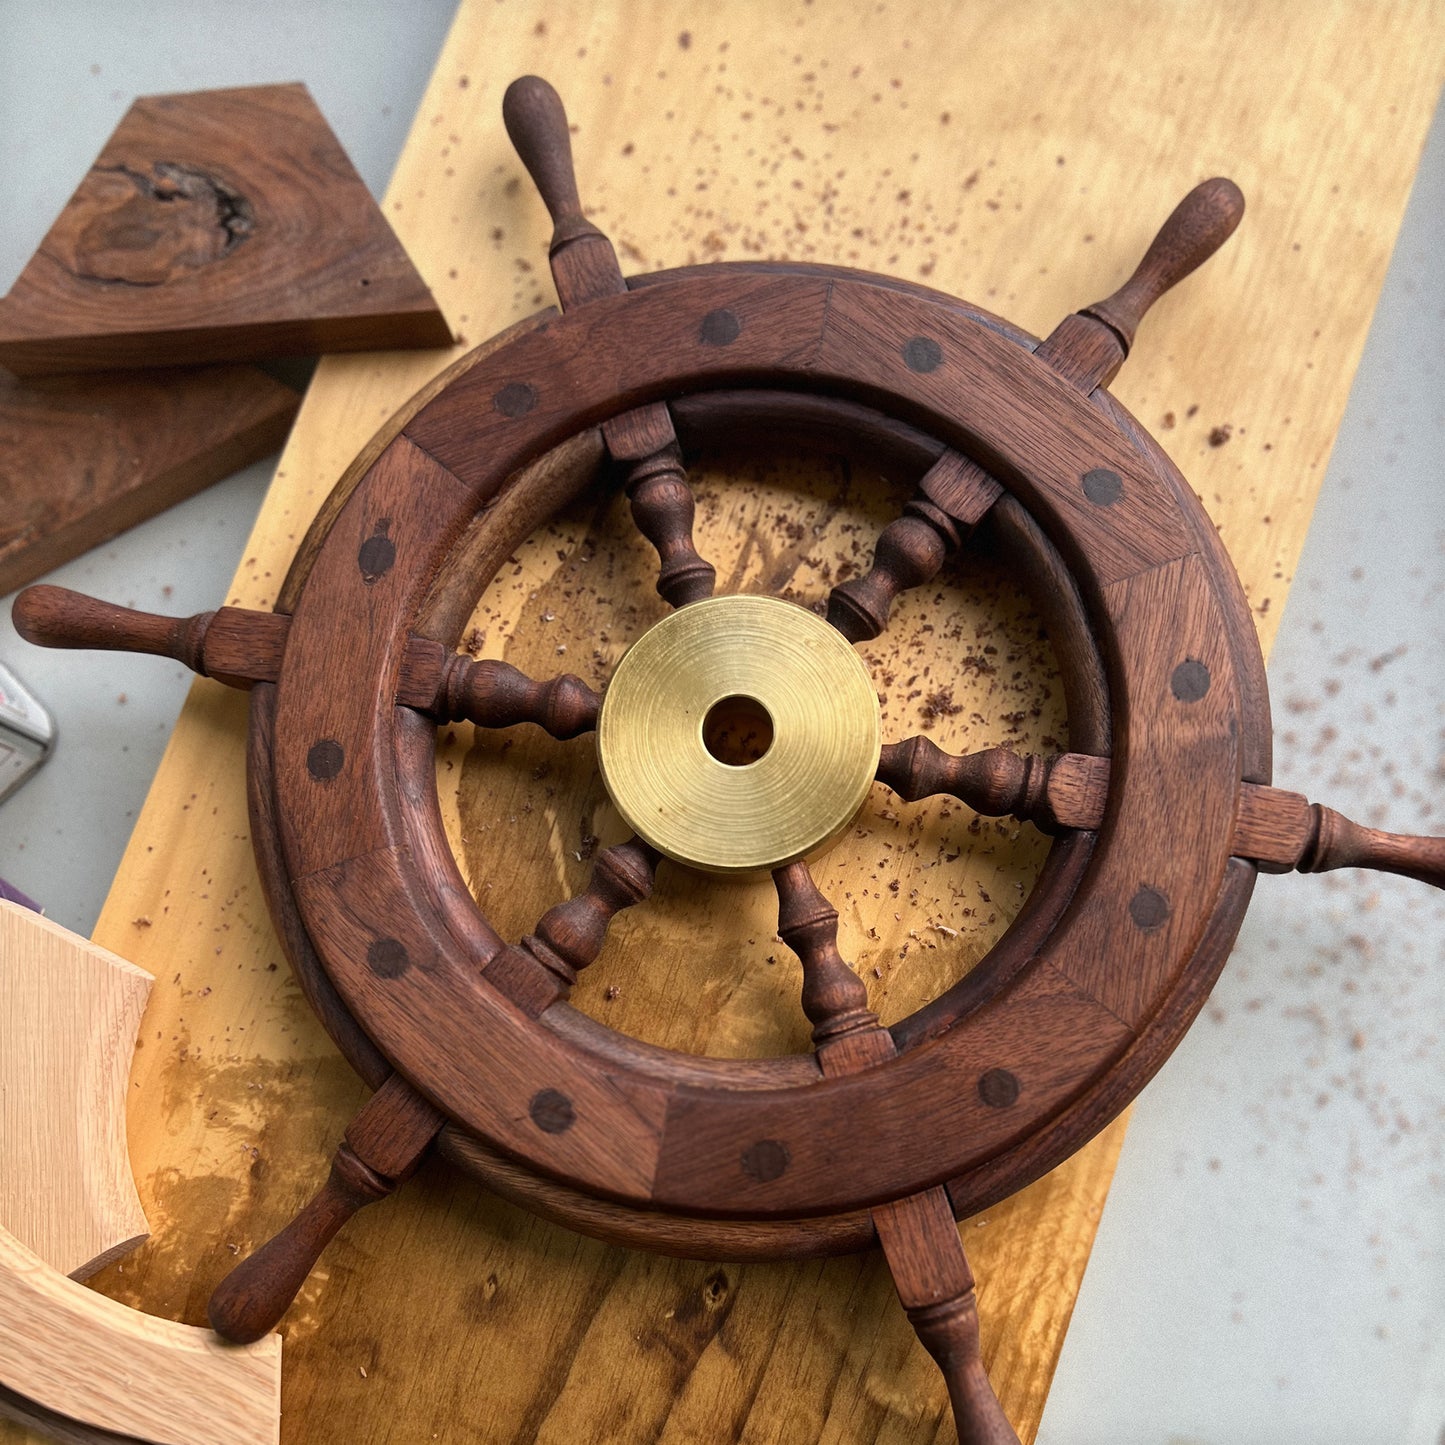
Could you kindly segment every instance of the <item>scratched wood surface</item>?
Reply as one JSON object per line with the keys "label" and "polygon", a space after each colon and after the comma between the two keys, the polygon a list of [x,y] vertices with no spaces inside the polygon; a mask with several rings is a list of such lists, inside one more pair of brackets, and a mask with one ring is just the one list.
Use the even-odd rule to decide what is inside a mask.
{"label": "scratched wood surface", "polygon": [[[545,72],[568,100],[584,199],[632,268],[789,255],[911,276],[998,310],[1036,333],[1117,286],[1179,194],[1208,173],[1234,175],[1251,207],[1229,248],[1152,312],[1113,391],[1161,438],[1222,527],[1266,642],[1272,636],[1361,346],[1440,80],[1441,8],[1092,6],[980,4],[940,21],[937,6],[771,6],[765,29],[754,5],[599,7],[575,25],[553,6],[463,4],[384,206],[441,305],[473,344],[552,299],[544,262],[545,218],[501,132],[499,96],[515,73]],[[901,1315],[880,1257],[741,1268],[629,1255],[541,1224],[435,1164],[335,1243],[286,1324],[285,1439],[942,1441],[951,1437],[940,1383]],[[110,1294],[193,1323],[237,1250],[271,1233],[310,1192],[362,1091],[303,1005],[265,915],[249,851],[243,797],[244,699],[202,681],[193,690],[95,936],[158,975],[131,1090],[130,1147],[154,1238],[99,1281]],[[969,967],[1014,911],[1043,849],[1032,833],[880,797],[818,874],[843,912],[843,940],[889,1022]],[[745,1055],[801,1046],[796,976],[759,888],[741,881],[693,886],[671,869],[648,910],[630,914],[578,992],[578,1003],[620,1029],[707,1053]],[[864,651],[886,697],[888,736],[921,729],[948,748],[1041,743],[1065,726],[1036,621],[1003,572],[975,550]],[[488,914],[513,938],[583,877],[587,852],[618,837],[585,745],[457,730],[439,749],[439,787],[458,853]],[[985,1355],[1006,1408],[1026,1439],[1034,1434],[1122,1135],[1118,1124],[1067,1165],[964,1230],[979,1284]],[[593,680],[659,609],[645,576],[647,552],[613,501],[581,505],[519,550],[479,607],[470,645],[535,673],[565,667]],[[906,493],[827,455],[711,462],[699,468],[700,540],[726,587],[771,588],[811,601],[863,552]],[[436,366],[436,357],[330,358],[319,371],[228,601],[268,605],[310,517],[354,452]]]}

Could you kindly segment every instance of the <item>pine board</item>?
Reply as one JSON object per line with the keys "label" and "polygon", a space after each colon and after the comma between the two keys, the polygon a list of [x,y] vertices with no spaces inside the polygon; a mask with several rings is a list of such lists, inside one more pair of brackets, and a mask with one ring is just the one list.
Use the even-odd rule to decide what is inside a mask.
{"label": "pine board", "polygon": [[[386,213],[444,309],[473,344],[552,299],[544,263],[545,221],[498,124],[500,92],[515,73],[545,72],[568,99],[583,195],[633,271],[703,260],[787,256],[887,270],[981,302],[1035,332],[1114,289],[1180,193],[1206,174],[1232,174],[1251,206],[1230,248],[1153,311],[1113,391],[1157,434],[1209,506],[1241,571],[1266,645],[1274,633],[1440,84],[1445,12],[1435,7],[1091,5],[877,5],[755,5],[599,7],[574,24],[551,6],[463,4],[385,201]],[[902,1319],[878,1258],[734,1269],[627,1255],[533,1220],[432,1165],[395,1202],[368,1212],[334,1245],[287,1322],[286,1440],[951,1440],[941,1391]],[[103,1289],[154,1312],[194,1322],[235,1251],[274,1230],[312,1188],[361,1091],[303,1006],[267,921],[246,838],[242,769],[245,701],[203,681],[193,689],[95,936],[158,974],[131,1090],[131,1154],[155,1237],[134,1259],[100,1277]],[[1010,913],[1038,852],[1017,830],[984,828],[946,887],[918,883],[966,820],[881,814],[865,820],[876,848],[835,852],[819,880],[844,903],[844,936],[887,1019],[976,956]],[[674,966],[638,978],[621,929],[580,1001],[618,1026],[711,1052],[743,1053],[789,1044],[787,956],[767,936],[764,903],[731,886],[706,893],[671,886],[646,923]],[[964,1229],[980,1285],[985,1354],[1007,1409],[1027,1440],[1036,1427],[1122,1136],[1118,1124],[1062,1169]],[[460,735],[440,752],[439,783],[460,854],[502,930],[514,935],[581,878],[585,837],[609,832],[584,752]],[[582,508],[528,548],[483,602],[472,643],[478,653],[592,674],[654,614],[639,550],[610,510]],[[740,487],[703,473],[703,537],[726,576],[812,595],[902,491],[873,491],[827,460],[735,469]],[[308,520],[353,453],[436,365],[436,357],[328,358],[312,386],[229,600],[269,604]],[[939,706],[901,681],[888,728],[926,723],[943,746],[1046,737],[1060,725],[1046,664],[1030,685],[1031,631],[1003,576],[965,574],[941,588],[966,652],[994,665]],[[697,926],[741,932],[734,972],[720,974]],[[909,663],[928,664],[921,606],[897,630]],[[921,913],[884,907],[891,876]],[[803,487],[804,538],[787,535]],[[1003,621],[980,620],[1000,596]]]}

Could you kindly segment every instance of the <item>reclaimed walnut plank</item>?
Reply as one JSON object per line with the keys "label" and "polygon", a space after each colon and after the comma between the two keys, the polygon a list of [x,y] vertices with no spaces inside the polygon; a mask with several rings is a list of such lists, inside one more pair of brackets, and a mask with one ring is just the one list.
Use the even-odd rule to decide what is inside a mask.
{"label": "reclaimed walnut plank", "polygon": [[8,294],[0,300],[0,364],[23,376],[401,347],[448,347],[453,339],[447,322],[304,85],[288,84],[144,97],[132,105]]}
{"label": "reclaimed walnut plank", "polygon": [[210,366],[184,370],[156,370],[20,380],[0,374],[0,494],[6,503],[0,517],[0,596],[9,592],[281,447],[301,399],[292,388],[249,366]]}

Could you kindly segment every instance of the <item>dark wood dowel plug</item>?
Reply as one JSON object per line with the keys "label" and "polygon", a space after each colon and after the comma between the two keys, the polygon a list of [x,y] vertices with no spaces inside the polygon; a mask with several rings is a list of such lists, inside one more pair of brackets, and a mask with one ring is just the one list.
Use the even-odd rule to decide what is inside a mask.
{"label": "dark wood dowel plug", "polygon": [[57,586],[43,585],[30,586],[19,594],[13,606],[13,618],[19,635],[35,645],[57,648],[126,651],[171,657],[198,672],[204,672],[202,653],[206,633],[215,614],[210,611],[187,618],[174,618],[132,610]]}
{"label": "dark wood dowel plug", "polygon": [[1103,301],[1083,309],[1085,314],[1106,323],[1117,335],[1127,354],[1138,326],[1146,311],[1168,290],[1181,281],[1218,250],[1232,234],[1242,218],[1245,206],[1243,194],[1235,183],[1225,178],[1212,178],[1195,187],[1172,212],[1152,242],[1140,264],[1124,286]]}

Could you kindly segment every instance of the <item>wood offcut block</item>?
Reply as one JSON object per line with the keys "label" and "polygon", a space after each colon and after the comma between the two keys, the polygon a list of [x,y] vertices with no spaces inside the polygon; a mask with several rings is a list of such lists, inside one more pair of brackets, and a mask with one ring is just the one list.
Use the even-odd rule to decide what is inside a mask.
{"label": "wood offcut block", "polygon": [[21,381],[0,375],[0,591],[2,596],[241,468],[275,452],[284,441],[301,399],[294,390],[251,366],[213,366],[193,369],[122,372]]}
{"label": "wood offcut block", "polygon": [[0,307],[0,364],[20,375],[246,360],[269,356],[452,345],[452,333],[425,284],[303,84],[286,84],[142,98],[133,104]]}

